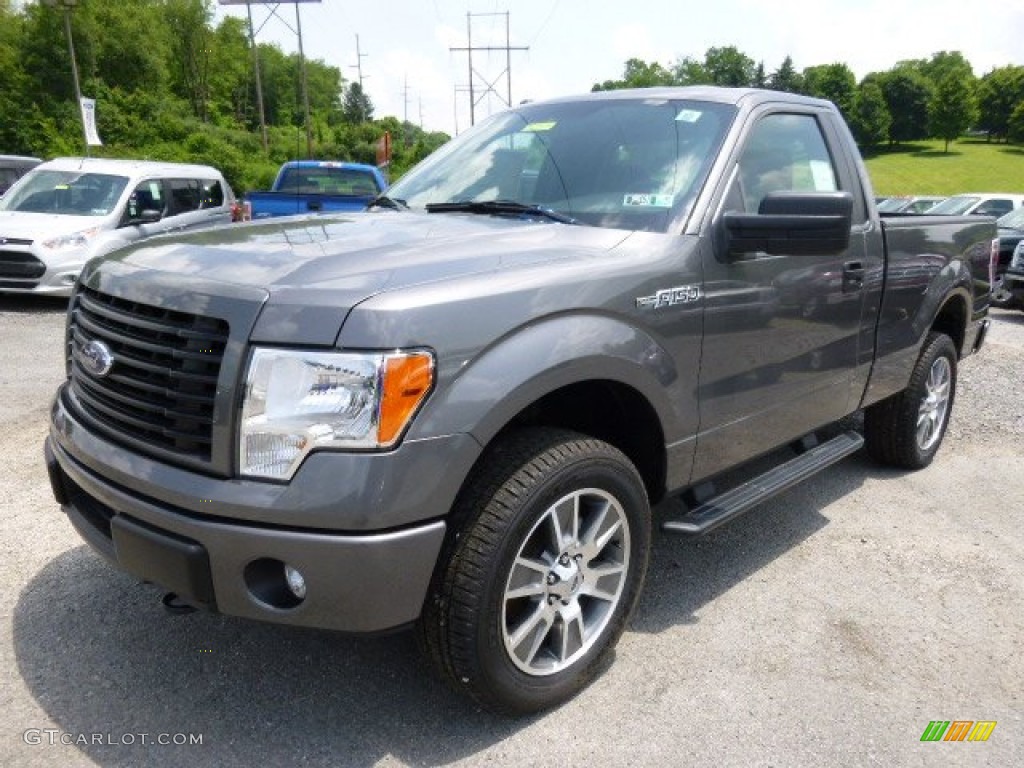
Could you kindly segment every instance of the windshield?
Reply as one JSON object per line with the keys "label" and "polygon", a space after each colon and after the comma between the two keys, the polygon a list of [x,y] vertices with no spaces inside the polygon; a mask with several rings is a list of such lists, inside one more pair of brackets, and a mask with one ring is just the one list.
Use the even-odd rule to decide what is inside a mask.
{"label": "windshield", "polygon": [[[500,114],[460,135],[410,172],[389,190],[388,195],[415,208],[451,203],[505,201],[549,210],[584,224],[603,227],[666,232],[672,222],[687,215],[704,182],[736,109],[732,105],[653,98],[649,99],[606,99],[527,105]],[[473,211],[516,215],[512,207],[479,209]]]}
{"label": "windshield", "polygon": [[1018,208],[997,219],[997,225],[1004,228],[1024,230],[1024,208]]}
{"label": "windshield", "polygon": [[964,213],[981,199],[975,196],[962,196],[957,196],[951,197],[929,209],[926,213],[936,215],[959,215]]}
{"label": "windshield", "polygon": [[900,212],[911,203],[911,198],[897,197],[893,198],[889,198],[877,204],[877,210],[880,212]]}
{"label": "windshield", "polygon": [[112,212],[129,180],[123,176],[60,170],[32,170],[0,200],[0,210],[84,216],[103,216]]}

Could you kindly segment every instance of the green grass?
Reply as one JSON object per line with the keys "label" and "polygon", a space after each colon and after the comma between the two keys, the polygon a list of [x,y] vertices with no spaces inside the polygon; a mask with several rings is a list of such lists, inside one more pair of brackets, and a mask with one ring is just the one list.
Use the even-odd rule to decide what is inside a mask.
{"label": "green grass", "polygon": [[1024,193],[1024,147],[968,139],[950,143],[948,154],[943,151],[944,141],[917,142],[892,149],[885,148],[866,154],[865,160],[876,195],[950,195],[966,192],[989,192]]}

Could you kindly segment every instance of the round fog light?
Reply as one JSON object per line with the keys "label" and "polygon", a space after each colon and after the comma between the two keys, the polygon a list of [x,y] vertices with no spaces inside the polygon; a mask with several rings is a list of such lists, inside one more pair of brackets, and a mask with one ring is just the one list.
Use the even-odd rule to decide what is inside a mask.
{"label": "round fog light", "polygon": [[290,565],[284,564],[284,570],[285,580],[290,591],[298,600],[303,600],[306,595],[306,583],[304,578],[300,571]]}

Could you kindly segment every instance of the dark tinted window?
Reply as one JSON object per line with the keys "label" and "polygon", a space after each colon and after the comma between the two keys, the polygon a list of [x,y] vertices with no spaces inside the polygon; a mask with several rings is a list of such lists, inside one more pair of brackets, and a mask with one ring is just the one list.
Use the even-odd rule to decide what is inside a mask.
{"label": "dark tinted window", "polygon": [[1009,212],[1013,209],[1013,205],[1012,201],[1005,199],[992,199],[981,204],[973,212],[974,214],[985,215],[1001,216]]}
{"label": "dark tinted window", "polygon": [[284,170],[277,186],[278,191],[304,194],[376,195],[380,192],[374,175],[368,171],[357,169],[326,166],[304,168],[288,168]]}

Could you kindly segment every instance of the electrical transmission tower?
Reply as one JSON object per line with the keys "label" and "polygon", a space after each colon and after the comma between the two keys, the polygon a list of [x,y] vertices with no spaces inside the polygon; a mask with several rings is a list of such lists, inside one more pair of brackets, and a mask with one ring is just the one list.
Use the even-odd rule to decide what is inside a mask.
{"label": "electrical transmission tower", "polygon": [[[470,125],[475,124],[475,109],[481,100],[489,94],[493,94],[508,107],[512,105],[511,88],[511,51],[527,51],[529,46],[510,46],[509,11],[502,13],[467,13],[467,47],[450,47],[451,52],[467,52],[469,80]],[[497,16],[505,16],[506,41],[504,46],[473,46],[472,41],[472,19],[476,17]],[[504,51],[506,55],[506,65],[504,71],[492,80],[474,68],[473,53],[479,51]],[[507,98],[502,96],[494,87],[503,76],[506,80],[507,88]],[[479,80],[485,86],[482,91],[477,89],[476,85]]]}

